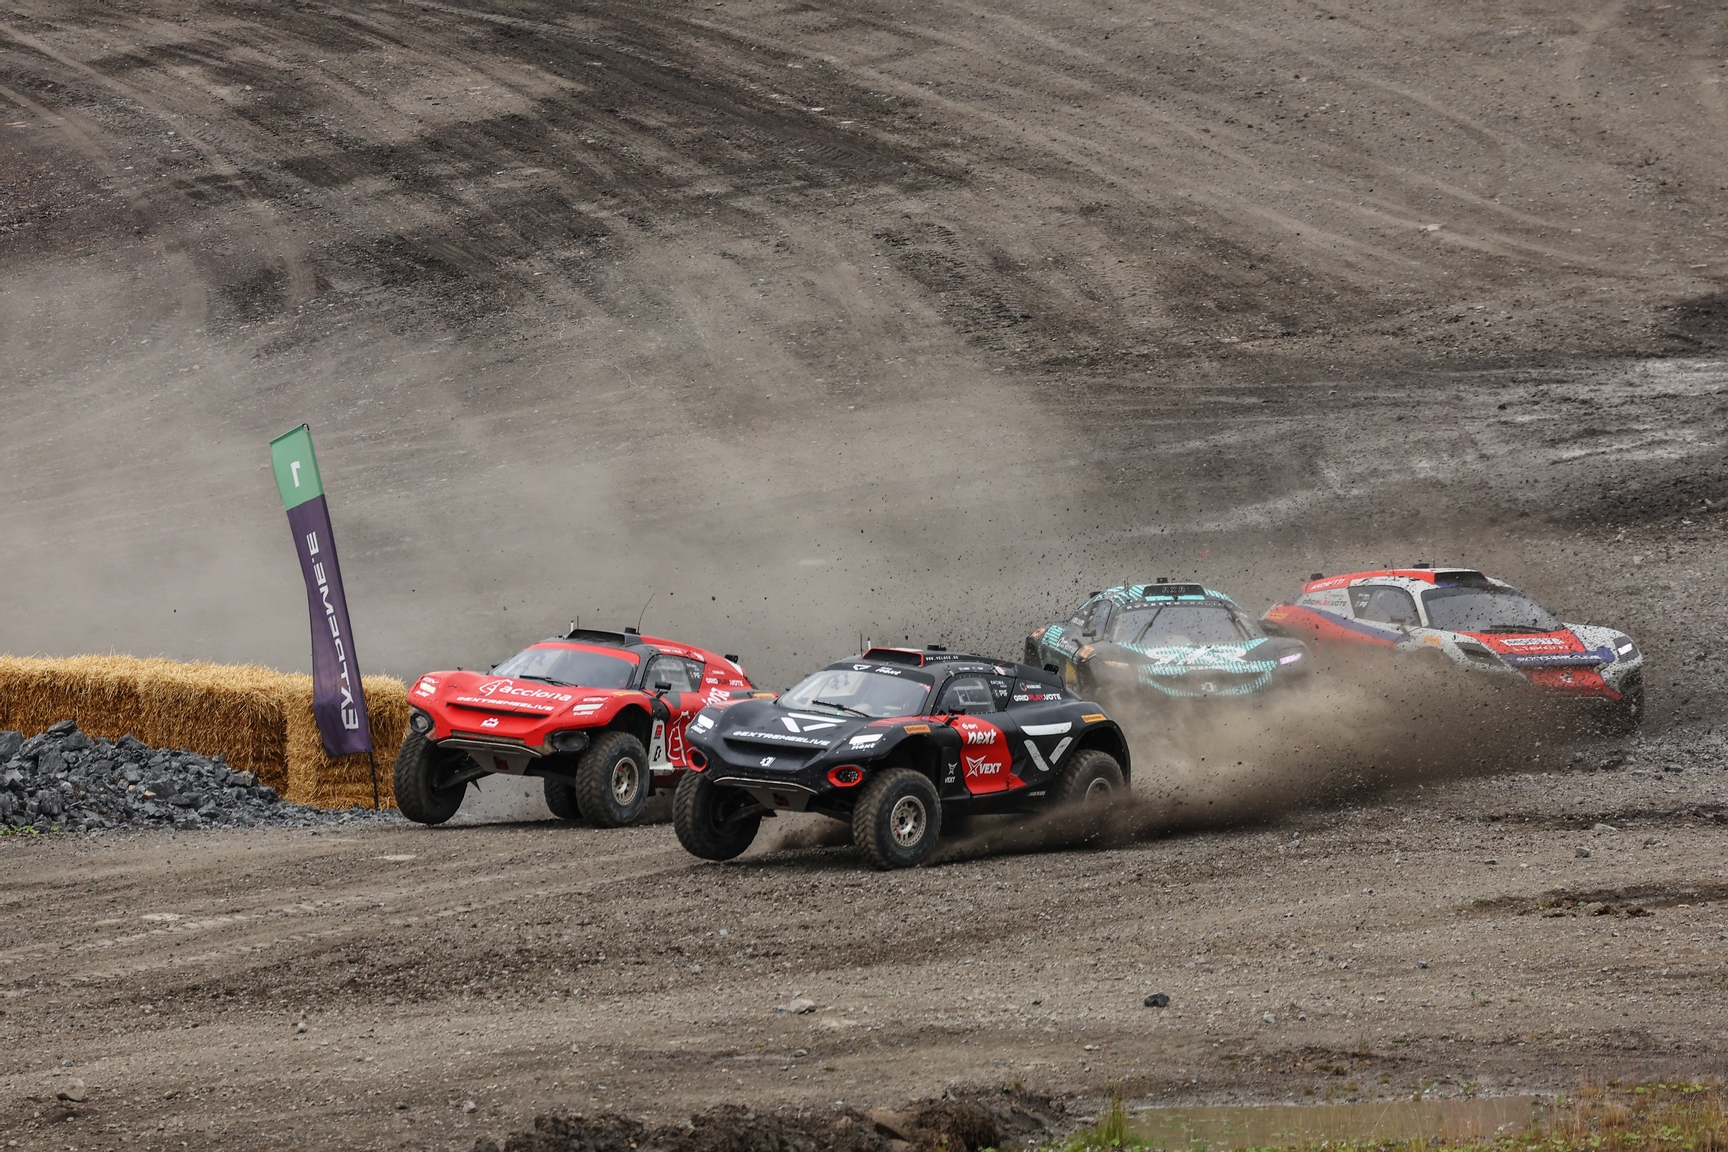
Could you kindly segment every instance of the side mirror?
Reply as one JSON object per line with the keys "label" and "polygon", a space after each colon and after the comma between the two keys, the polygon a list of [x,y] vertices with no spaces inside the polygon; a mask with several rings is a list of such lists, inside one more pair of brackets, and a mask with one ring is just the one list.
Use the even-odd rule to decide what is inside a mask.
{"label": "side mirror", "polygon": [[1060,670],[1058,666],[1052,663],[1047,663],[1043,665],[1043,671],[1052,674],[1059,674]]}
{"label": "side mirror", "polygon": [[670,682],[661,681],[655,683],[656,696],[662,696],[671,691],[672,687]]}

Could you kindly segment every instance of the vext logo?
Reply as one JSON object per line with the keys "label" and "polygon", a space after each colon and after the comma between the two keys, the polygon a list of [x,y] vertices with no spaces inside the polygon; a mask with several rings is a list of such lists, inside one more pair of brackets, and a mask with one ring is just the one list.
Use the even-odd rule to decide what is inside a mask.
{"label": "vext logo", "polygon": [[988,756],[964,757],[966,776],[971,777],[976,776],[993,775],[1001,772],[1001,765],[992,762]]}

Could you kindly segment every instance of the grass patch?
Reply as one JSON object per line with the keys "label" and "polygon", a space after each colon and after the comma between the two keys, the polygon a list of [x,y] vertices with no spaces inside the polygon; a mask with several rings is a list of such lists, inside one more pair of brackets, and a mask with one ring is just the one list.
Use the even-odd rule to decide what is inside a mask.
{"label": "grass patch", "polygon": [[[1628,1086],[1588,1087],[1554,1100],[1522,1133],[1452,1140],[1435,1137],[1371,1141],[1345,1139],[1316,1141],[1277,1146],[1297,1152],[1600,1152],[1728,1152],[1728,1118],[1722,1089],[1715,1084],[1662,1083]],[[1133,1116],[1125,1111],[1119,1095],[1113,1093],[1109,1105],[1093,1126],[1071,1136],[1063,1143],[1045,1146],[1040,1152],[1151,1152],[1155,1149],[1205,1149],[1205,1144],[1151,1144],[1133,1134]]]}

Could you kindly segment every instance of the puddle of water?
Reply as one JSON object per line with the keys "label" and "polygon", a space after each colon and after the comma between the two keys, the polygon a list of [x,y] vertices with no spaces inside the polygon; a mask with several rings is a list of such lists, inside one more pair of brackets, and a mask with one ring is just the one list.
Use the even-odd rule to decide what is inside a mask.
{"label": "puddle of water", "polygon": [[1401,1141],[1439,1136],[1453,1140],[1522,1132],[1537,1116],[1541,1101],[1534,1096],[1322,1105],[1291,1105],[1159,1108],[1132,1111],[1127,1118],[1131,1135],[1157,1148],[1216,1152],[1329,1141]]}

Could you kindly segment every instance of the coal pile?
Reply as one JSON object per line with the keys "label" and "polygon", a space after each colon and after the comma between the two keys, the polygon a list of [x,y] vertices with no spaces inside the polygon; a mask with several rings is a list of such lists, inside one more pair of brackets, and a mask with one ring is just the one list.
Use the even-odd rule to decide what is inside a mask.
{"label": "coal pile", "polygon": [[91,738],[68,719],[29,739],[14,731],[0,731],[0,830],[94,832],[127,827],[172,827],[183,830],[212,827],[307,826],[346,821],[396,818],[394,811],[326,810],[282,802],[273,787],[262,785],[252,773],[231,769],[220,756],[209,758],[188,751],[154,749],[128,735],[115,742]]}

